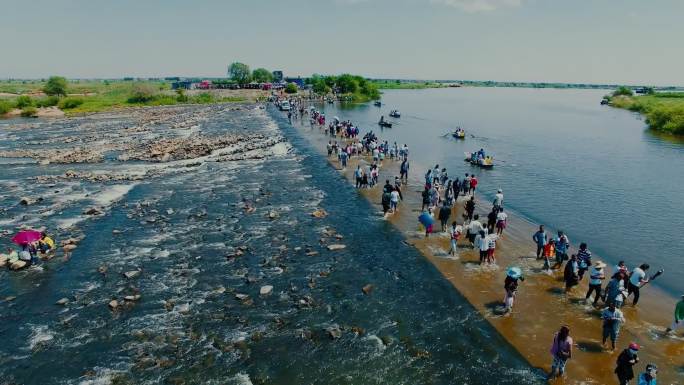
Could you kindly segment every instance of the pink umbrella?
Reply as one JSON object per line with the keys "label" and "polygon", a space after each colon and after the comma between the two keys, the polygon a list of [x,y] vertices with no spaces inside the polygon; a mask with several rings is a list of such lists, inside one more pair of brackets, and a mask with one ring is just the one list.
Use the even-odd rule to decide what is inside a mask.
{"label": "pink umbrella", "polygon": [[33,230],[22,230],[15,235],[12,239],[13,242],[19,245],[27,244],[41,239],[41,232]]}

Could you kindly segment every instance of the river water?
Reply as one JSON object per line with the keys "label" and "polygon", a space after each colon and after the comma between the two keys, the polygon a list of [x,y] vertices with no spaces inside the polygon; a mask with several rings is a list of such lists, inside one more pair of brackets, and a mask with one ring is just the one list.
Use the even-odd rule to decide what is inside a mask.
{"label": "river water", "polygon": [[[384,91],[381,108],[370,105],[322,106],[329,119],[335,116],[358,123],[361,127],[380,131],[376,123],[382,114],[395,125],[379,134],[383,139],[409,145],[412,162],[412,173],[421,175],[436,164],[447,168],[451,178],[475,171],[480,180],[481,193],[489,200],[500,186],[505,192],[506,207],[535,224],[545,224],[547,228],[564,230],[573,243],[587,242],[591,251],[612,264],[624,259],[630,268],[646,262],[654,268],[665,268],[665,273],[655,282],[676,296],[684,290],[680,279],[684,274],[680,213],[684,196],[684,142],[656,135],[646,129],[645,123],[637,114],[598,104],[607,90],[577,90],[498,88],[451,88],[444,89]],[[496,156],[496,166],[491,170],[476,169],[463,162],[464,152],[481,149]],[[456,140],[444,134],[461,125],[468,133],[466,140]],[[387,118],[391,109],[400,109],[401,119]]]}
{"label": "river water", "polygon": [[[404,244],[401,235],[378,217],[369,202],[356,196],[353,188],[326,164],[305,139],[276,113],[248,107],[211,110],[194,134],[211,135],[248,132],[283,137],[287,140],[269,147],[265,157],[221,162],[213,158],[161,164],[137,161],[117,161],[114,153],[94,164],[38,165],[27,159],[3,159],[0,180],[1,248],[9,246],[9,237],[20,225],[46,226],[59,242],[69,237],[84,237],[67,259],[60,250],[56,258],[19,273],[0,270],[0,384],[436,384],[539,383],[540,371],[530,367],[415,249]],[[65,120],[1,122],[0,148],[67,146],[58,138],[74,138],[87,128],[97,141],[116,136],[135,123],[123,113]],[[59,177],[68,171],[140,176],[106,181]],[[387,94],[386,99],[407,100],[406,112],[413,93]],[[179,135],[175,128],[158,123],[160,135]],[[23,195],[44,199],[26,207],[18,203]],[[331,215],[319,220],[310,214],[320,206]],[[340,327],[341,338],[331,340],[326,329]],[[345,250],[328,251],[324,244],[345,243]],[[377,111],[356,109],[354,117],[377,115]],[[103,214],[86,216],[84,210],[95,205]],[[124,304],[113,312],[107,307],[112,298]],[[273,285],[272,294],[259,296],[261,286]],[[123,296],[141,295],[138,301],[125,302]],[[375,289],[367,295],[360,289],[369,283]],[[245,201],[257,208],[255,212],[244,211]],[[63,297],[70,301],[66,306],[54,304]],[[444,148],[454,148],[455,143],[443,142]],[[35,176],[57,177],[36,181]],[[411,120],[405,117],[407,136]],[[127,278],[122,273],[140,271]]]}

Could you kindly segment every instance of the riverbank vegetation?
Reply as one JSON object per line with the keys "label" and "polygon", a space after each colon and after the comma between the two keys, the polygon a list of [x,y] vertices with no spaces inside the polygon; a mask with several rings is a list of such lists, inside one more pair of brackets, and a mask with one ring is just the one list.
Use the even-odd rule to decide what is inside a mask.
{"label": "riverbank vegetation", "polygon": [[305,80],[306,84],[311,85],[313,92],[319,95],[327,95],[331,92],[344,99],[354,102],[361,103],[380,99],[380,93],[377,86],[371,81],[358,75],[344,74],[337,76],[323,76],[316,74]]}
{"label": "riverbank vegetation", "polygon": [[247,98],[232,96],[223,96],[205,91],[194,92],[191,96],[184,91],[177,91],[171,90],[169,84],[163,81],[121,81],[111,80],[69,81],[60,77],[53,77],[46,81],[8,81],[0,82],[0,92],[3,96],[0,100],[0,115],[6,114],[16,109],[21,110],[21,116],[36,116],[40,108],[57,107],[68,115],[72,115],[104,111],[117,108],[169,105],[185,103],[202,104],[245,101]]}
{"label": "riverbank vegetation", "polygon": [[626,109],[643,114],[646,118],[646,121],[651,129],[677,135],[684,135],[684,92],[668,92],[666,93],[653,93],[648,95],[638,96],[633,96],[619,93],[609,97],[609,104],[614,107]]}
{"label": "riverbank vegetation", "polygon": [[430,81],[413,81],[391,80],[372,80],[371,82],[379,89],[420,89],[437,88],[441,88],[448,87],[448,85],[441,83]]}

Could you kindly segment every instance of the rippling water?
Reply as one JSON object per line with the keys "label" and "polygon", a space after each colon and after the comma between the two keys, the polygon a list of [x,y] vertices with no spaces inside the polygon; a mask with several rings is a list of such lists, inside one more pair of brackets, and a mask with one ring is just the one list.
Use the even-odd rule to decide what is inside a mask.
{"label": "rippling water", "polygon": [[[322,106],[329,118],[335,115],[360,123],[362,127],[379,130],[376,123],[382,113],[387,117],[390,110],[399,108],[403,117],[389,120],[395,123],[393,128],[384,130],[380,137],[409,145],[412,159],[412,173],[423,174],[436,163],[447,168],[452,178],[474,170],[480,178],[480,192],[490,199],[498,186],[504,189],[506,206],[533,222],[564,230],[573,242],[587,242],[591,250],[613,263],[624,259],[630,268],[645,262],[656,268],[665,268],[666,273],[656,282],[677,296],[684,288],[679,280],[684,271],[679,213],[684,199],[684,142],[650,133],[639,116],[628,111],[602,106],[598,103],[608,91],[502,88],[461,88],[457,89],[406,90],[386,91],[383,95],[383,107],[365,106]],[[480,149],[493,153],[497,161],[494,170],[484,171],[473,168],[462,161],[464,152]],[[460,141],[444,135],[460,124],[468,133],[468,139]]]}
{"label": "rippling water", "polygon": [[[365,200],[358,198],[351,186],[323,162],[321,157],[277,115],[272,117],[264,110],[219,111],[200,127],[203,134],[250,131],[288,137],[290,144],[275,150],[265,159],[171,167],[140,181],[98,182],[72,180],[38,183],[28,178],[39,175],[61,175],[67,170],[135,173],[152,166],[141,162],[106,162],[88,165],[40,166],[17,159],[3,164],[0,228],[12,233],[19,224],[44,225],[57,234],[57,241],[72,236],[85,236],[67,261],[61,255],[36,269],[0,273],[0,368],[0,383],[16,384],[197,384],[434,384],[537,383],[540,378],[414,248],[403,245],[401,236],[379,217]],[[0,147],[7,148],[53,136],[78,135],[78,125],[91,124],[114,128],[129,124],[125,117],[96,117],[36,124],[32,129],[0,133]],[[110,300],[138,293],[142,298],[113,312],[107,308]],[[27,207],[17,204],[21,195],[42,196],[44,201]],[[104,207],[104,216],[85,217],[82,210],[95,205]],[[326,219],[315,219],[309,214],[319,206],[331,213]],[[325,330],[338,325],[342,338],[333,341]],[[346,250],[328,251],[324,245],[337,242],[347,244]],[[258,295],[263,285],[275,287],[269,296]],[[253,203],[257,210],[250,214],[243,209],[244,201]],[[366,283],[375,286],[370,296],[360,290]],[[140,270],[139,276],[127,280],[122,273]],[[67,306],[54,305],[63,296],[71,300]],[[340,241],[330,235],[332,229],[344,238]],[[1,237],[0,246],[8,246],[8,237]]]}

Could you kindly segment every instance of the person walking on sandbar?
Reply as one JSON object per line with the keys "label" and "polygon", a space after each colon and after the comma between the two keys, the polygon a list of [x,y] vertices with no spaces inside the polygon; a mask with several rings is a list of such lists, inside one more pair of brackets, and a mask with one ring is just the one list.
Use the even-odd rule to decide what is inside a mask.
{"label": "person walking on sandbar", "polygon": [[628,295],[634,294],[633,306],[636,306],[639,300],[640,294],[640,288],[644,285],[649,282],[649,278],[646,273],[650,267],[648,264],[643,264],[638,267],[633,269],[629,279],[628,288]]}
{"label": "person walking on sandbar", "polygon": [[623,313],[616,307],[615,302],[611,302],[607,308],[603,310],[601,317],[602,317],[603,322],[602,345],[604,345],[610,336],[612,350],[615,350],[616,341],[619,335],[620,328],[624,324],[625,320]]}
{"label": "person walking on sandbar", "polygon": [[544,247],[548,242],[548,238],[543,225],[540,225],[538,231],[534,234],[532,238],[535,242],[537,246],[536,257],[537,259],[541,259],[541,258],[543,254]]}
{"label": "person walking on sandbar", "polygon": [[549,379],[552,379],[557,376],[560,377],[564,375],[567,362],[572,356],[572,350],[573,340],[570,336],[570,330],[568,326],[564,325],[560,329],[554,336],[553,343],[550,351],[553,358],[551,370],[549,375]]}
{"label": "person walking on sandbar", "polygon": [[615,371],[614,371],[618,378],[620,385],[627,385],[635,377],[634,375],[633,366],[639,362],[638,353],[639,349],[640,349],[639,345],[635,343],[631,343],[628,348],[623,350],[620,354],[617,359],[617,365]]}

